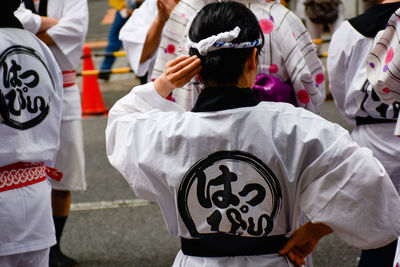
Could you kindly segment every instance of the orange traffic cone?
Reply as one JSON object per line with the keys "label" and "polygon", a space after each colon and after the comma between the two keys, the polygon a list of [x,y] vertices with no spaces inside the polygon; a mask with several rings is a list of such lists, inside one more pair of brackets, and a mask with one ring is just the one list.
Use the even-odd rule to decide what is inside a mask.
{"label": "orange traffic cone", "polygon": [[[102,115],[107,113],[108,111],[104,104],[100,90],[97,78],[97,74],[92,74],[90,75],[84,75],[82,79],[82,113],[84,116],[97,115]],[[95,70],[93,62],[91,56],[91,50],[89,46],[84,46],[83,51],[83,71],[90,70]]]}

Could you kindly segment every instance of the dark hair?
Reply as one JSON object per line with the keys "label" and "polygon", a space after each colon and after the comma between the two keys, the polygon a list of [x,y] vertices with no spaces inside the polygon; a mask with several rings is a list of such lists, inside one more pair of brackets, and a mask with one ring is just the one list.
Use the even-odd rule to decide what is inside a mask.
{"label": "dark hair", "polygon": [[[257,40],[262,37],[262,41],[257,48],[257,53],[260,54],[264,43],[264,36],[259,24],[258,20],[251,10],[241,3],[233,2],[216,2],[211,4],[207,5],[202,8],[194,19],[189,31],[189,37],[192,42],[198,42],[208,37],[224,32],[233,30],[238,25],[241,30],[239,36],[231,42],[238,43]],[[226,48],[210,52],[204,56],[200,55],[197,49],[193,48],[189,50],[189,55],[196,55],[201,59],[202,69],[200,73],[201,79],[205,86],[208,86],[212,83],[220,85],[232,85],[237,84],[239,79],[243,72],[245,62],[252,55],[253,48],[243,48],[239,49],[231,48]]]}
{"label": "dark hair", "polygon": [[17,10],[20,5],[22,1],[20,0],[7,0],[2,4],[4,5],[0,12],[3,13],[12,13],[16,10]]}

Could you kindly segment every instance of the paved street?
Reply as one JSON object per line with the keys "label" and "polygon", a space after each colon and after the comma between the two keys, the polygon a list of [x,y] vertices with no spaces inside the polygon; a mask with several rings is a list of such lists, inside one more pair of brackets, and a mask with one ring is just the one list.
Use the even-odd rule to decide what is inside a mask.
{"label": "paved street", "polygon": [[[62,248],[65,252],[78,260],[81,267],[115,266],[119,267],[128,266],[171,266],[176,253],[179,248],[179,241],[168,234],[158,206],[136,198],[121,175],[114,170],[107,161],[105,150],[104,133],[107,117],[91,117],[83,119],[86,167],[88,187],[87,192],[73,192],[73,207],[62,240]],[[332,234],[321,241],[313,256],[315,267],[328,267],[332,266],[351,267],[356,266],[359,250],[350,248]],[[112,106],[114,102],[129,91],[139,81],[133,73],[114,75],[109,83],[100,82],[100,86],[105,104],[108,108]],[[107,0],[89,1],[90,11],[90,27],[87,40],[92,41],[105,40],[110,26],[99,24],[108,10]],[[322,110],[322,116],[349,128],[337,112],[332,101],[327,101]],[[120,57],[114,67],[127,67],[127,60]],[[95,66],[99,67],[101,59],[95,58]]]}

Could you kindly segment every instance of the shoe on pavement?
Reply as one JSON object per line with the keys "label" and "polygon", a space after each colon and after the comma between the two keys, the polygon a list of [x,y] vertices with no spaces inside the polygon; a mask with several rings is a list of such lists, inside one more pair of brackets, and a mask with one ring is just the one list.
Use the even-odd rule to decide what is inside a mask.
{"label": "shoe on pavement", "polygon": [[101,80],[108,81],[110,78],[110,73],[106,72],[100,72],[98,75],[98,79],[103,79]]}
{"label": "shoe on pavement", "polygon": [[78,262],[75,260],[63,254],[60,249],[58,245],[56,245],[50,248],[49,265],[51,267],[76,267],[78,266]]}

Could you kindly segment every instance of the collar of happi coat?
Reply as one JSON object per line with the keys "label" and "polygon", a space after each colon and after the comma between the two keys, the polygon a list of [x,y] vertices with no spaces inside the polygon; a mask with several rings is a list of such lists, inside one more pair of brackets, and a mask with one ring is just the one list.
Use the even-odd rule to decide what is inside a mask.
{"label": "collar of happi coat", "polygon": [[237,108],[246,107],[256,106],[259,102],[256,98],[253,92],[250,88],[241,88],[233,86],[228,86],[224,87],[210,87],[206,88],[201,92],[195,105],[192,110],[192,112],[203,112],[218,111]]}
{"label": "collar of happi coat", "polygon": [[23,29],[23,27],[21,23],[14,15],[6,14],[1,14],[1,11],[0,13],[0,28],[18,28]]}

